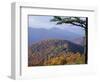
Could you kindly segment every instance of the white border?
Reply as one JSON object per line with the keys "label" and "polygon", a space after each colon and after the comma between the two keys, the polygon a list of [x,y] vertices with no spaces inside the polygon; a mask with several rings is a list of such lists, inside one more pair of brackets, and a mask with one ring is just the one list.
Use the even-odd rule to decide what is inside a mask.
{"label": "white border", "polygon": [[[54,77],[68,75],[79,75],[94,74],[96,70],[95,65],[95,58],[94,54],[95,54],[93,47],[95,46],[95,35],[96,31],[94,27],[95,27],[94,23],[95,19],[95,9],[91,8],[92,9],[86,8],[80,7],[82,8],[68,6],[67,8],[59,7],[61,8],[53,7],[49,7],[51,6],[46,7],[43,5],[21,3],[13,3],[12,6],[12,30],[13,32],[12,37],[14,41],[12,41],[12,78],[16,79],[20,79],[25,78],[23,79],[39,78]],[[88,51],[89,61],[88,65],[73,65],[67,66],[69,65],[63,66],[56,66],[34,67],[27,67],[27,48],[27,37],[26,39],[27,33],[27,16],[28,14],[41,15],[52,15],[71,16],[75,15],[76,16],[83,16],[88,17],[89,19],[88,27],[92,27],[90,28],[88,28]],[[15,30],[14,28],[15,26]],[[68,14],[65,14],[66,13]]]}

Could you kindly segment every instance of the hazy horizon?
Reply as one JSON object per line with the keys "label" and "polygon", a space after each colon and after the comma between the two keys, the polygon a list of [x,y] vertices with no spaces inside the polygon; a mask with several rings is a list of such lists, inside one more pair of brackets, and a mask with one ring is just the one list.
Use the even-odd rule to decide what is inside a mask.
{"label": "hazy horizon", "polygon": [[54,17],[52,16],[29,16],[28,21],[28,38],[29,44],[33,44],[31,43],[41,40],[54,38],[57,39],[63,39],[71,41],[75,38],[83,37],[85,36],[85,32],[84,29],[78,26],[73,25],[69,24],[64,24],[58,25],[54,22],[49,21]]}

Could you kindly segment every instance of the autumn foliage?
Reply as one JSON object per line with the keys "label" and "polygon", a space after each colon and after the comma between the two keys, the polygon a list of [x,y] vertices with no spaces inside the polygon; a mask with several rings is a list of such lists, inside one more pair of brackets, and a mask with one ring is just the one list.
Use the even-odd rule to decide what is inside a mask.
{"label": "autumn foliage", "polygon": [[66,65],[79,64],[86,64],[86,54],[84,52],[84,47],[79,45],[77,45],[66,40],[45,40],[47,41],[43,41],[39,43],[33,44],[28,50],[28,66],[42,66],[57,65],[64,65],[68,64]]}
{"label": "autumn foliage", "polygon": [[67,52],[66,54],[62,54],[56,57],[51,58],[53,57],[50,58],[49,56],[48,61],[46,61],[45,60],[44,65],[58,65],[71,64],[84,64],[85,62],[85,55],[81,54],[77,52],[78,53]]}

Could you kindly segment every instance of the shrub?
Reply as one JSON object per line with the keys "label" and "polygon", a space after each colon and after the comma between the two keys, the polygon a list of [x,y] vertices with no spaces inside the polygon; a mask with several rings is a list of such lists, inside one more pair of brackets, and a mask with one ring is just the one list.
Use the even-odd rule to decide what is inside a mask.
{"label": "shrub", "polygon": [[61,54],[58,56],[50,58],[50,56],[47,61],[44,62],[44,65],[58,65],[71,64],[85,64],[85,55],[83,54],[78,53],[80,52],[75,53],[71,52],[67,52],[65,55],[65,53]]}

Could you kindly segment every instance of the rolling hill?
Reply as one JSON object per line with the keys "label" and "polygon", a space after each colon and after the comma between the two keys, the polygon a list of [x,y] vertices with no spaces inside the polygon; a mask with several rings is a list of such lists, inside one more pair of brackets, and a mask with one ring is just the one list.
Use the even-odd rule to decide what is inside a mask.
{"label": "rolling hill", "polygon": [[38,66],[39,64],[39,66],[44,64],[44,61],[48,61],[48,58],[52,58],[60,56],[62,54],[66,56],[66,53],[70,52],[74,53],[78,53],[77,52],[81,54],[85,53],[84,52],[84,47],[80,46],[82,45],[75,44],[67,40],[52,39],[47,39],[49,40],[43,40],[32,44],[28,49],[28,65],[31,66]]}
{"label": "rolling hill", "polygon": [[[76,43],[75,39],[79,38],[80,37],[84,37],[84,33],[80,34],[72,32],[66,29],[62,29],[56,28],[55,27],[50,29],[39,28],[35,28],[29,27],[28,30],[28,43],[29,45],[33,44],[33,41],[35,43],[36,42],[49,39],[60,39],[67,40],[73,42],[75,41]],[[80,40],[82,40],[81,38]]]}

